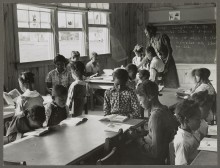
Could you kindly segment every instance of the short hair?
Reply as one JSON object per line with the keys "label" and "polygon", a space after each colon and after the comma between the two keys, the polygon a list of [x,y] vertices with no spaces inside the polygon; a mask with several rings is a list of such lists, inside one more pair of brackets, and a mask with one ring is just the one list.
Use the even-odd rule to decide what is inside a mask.
{"label": "short hair", "polygon": [[120,82],[122,84],[126,84],[126,82],[127,82],[129,77],[128,76],[128,72],[124,69],[117,69],[117,70],[113,72],[113,78],[117,78]]}
{"label": "short hair", "polygon": [[71,61],[70,64],[70,68],[75,71],[79,71],[81,74],[85,74],[85,65],[80,61],[74,61],[76,62]]}
{"label": "short hair", "polygon": [[148,70],[144,69],[139,71],[139,76],[142,75],[140,76],[147,78],[145,79],[149,79],[150,75],[150,72]]}
{"label": "short hair", "polygon": [[62,55],[58,54],[54,59],[54,64],[57,64],[57,62],[62,62],[66,65],[68,62],[68,60]]}
{"label": "short hair", "polygon": [[187,119],[191,118],[196,115],[196,111],[200,111],[199,108],[199,104],[192,100],[183,100],[177,104],[174,113],[175,111],[176,116],[178,121],[183,124],[185,119]]}
{"label": "short hair", "polygon": [[151,53],[153,57],[157,55],[154,48],[152,46],[148,46],[146,49],[146,50],[147,53]]}
{"label": "short hair", "polygon": [[94,56],[98,56],[97,52],[93,52],[90,54],[90,58],[91,60]]}
{"label": "short hair", "polygon": [[154,26],[150,24],[149,24],[145,26],[145,28],[150,34],[154,34],[155,35],[157,31],[157,27]]}
{"label": "short hair", "polygon": [[136,90],[136,93],[141,96],[144,95],[151,97],[155,96],[159,96],[158,85],[156,83],[149,80],[148,80],[146,81],[145,81],[139,84]]}
{"label": "short hair", "polygon": [[136,65],[132,64],[128,64],[126,67],[127,72],[128,71],[131,71],[135,73],[139,72],[138,71],[138,69]]}
{"label": "short hair", "polygon": [[22,72],[19,76],[19,78],[20,82],[24,84],[25,83],[31,84],[34,83],[34,74],[32,72],[26,71],[27,72]]}
{"label": "short hair", "polygon": [[35,105],[33,106],[29,109],[25,110],[25,114],[29,116],[31,119],[32,120],[39,123],[43,123],[46,119],[45,110],[44,106]]}
{"label": "short hair", "polygon": [[77,57],[80,57],[80,53],[77,51],[72,51],[71,54],[70,60],[71,60]]}
{"label": "short hair", "polygon": [[194,69],[192,72],[192,76],[199,76],[200,77],[200,81],[205,81],[205,82],[209,81],[209,77],[211,73],[209,69],[205,68],[201,68],[197,69]]}
{"label": "short hair", "polygon": [[132,51],[140,53],[144,52],[144,47],[141,45],[137,44],[134,48],[134,50]]}
{"label": "short hair", "polygon": [[55,96],[59,97],[63,96],[67,96],[68,92],[67,88],[62,85],[55,85],[53,89],[54,91]]}

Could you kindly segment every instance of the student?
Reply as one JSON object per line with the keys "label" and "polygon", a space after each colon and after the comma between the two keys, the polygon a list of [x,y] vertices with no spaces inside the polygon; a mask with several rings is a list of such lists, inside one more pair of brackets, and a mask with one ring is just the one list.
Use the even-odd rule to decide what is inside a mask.
{"label": "student", "polygon": [[86,65],[86,71],[88,76],[89,76],[93,75],[97,73],[99,74],[101,73],[100,66],[98,60],[98,54],[96,52],[92,52],[90,55],[90,60]]}
{"label": "student", "polygon": [[178,129],[177,133],[174,138],[174,143],[175,157],[175,165],[189,165],[194,159],[197,155],[198,153],[197,149],[199,146],[200,142],[198,138],[198,133],[197,135],[195,131],[199,129],[201,121],[201,113],[198,104],[191,100],[183,100],[183,101],[177,104],[175,111],[176,116],[181,125]]}
{"label": "student", "polygon": [[27,132],[32,131],[41,127],[42,127],[45,120],[46,119],[45,114],[45,108],[42,106],[34,105],[36,106],[33,106],[29,109],[27,109],[21,114],[14,117],[13,118],[9,126],[5,137],[4,138],[4,144],[15,141],[17,139],[21,138],[23,134]]}
{"label": "student", "polygon": [[67,105],[66,104],[67,96],[68,92],[66,88],[64,86],[60,85],[56,85],[54,88],[54,100],[46,105],[45,107],[46,115],[46,124],[47,126],[51,126],[59,124],[60,122],[68,117],[70,117],[69,109]]}
{"label": "student", "polygon": [[30,72],[22,72],[19,77],[18,80],[20,88],[24,93],[20,96],[17,99],[16,105],[15,114],[16,115],[20,114],[27,109],[29,109],[35,105],[42,106],[43,106],[43,101],[44,101],[41,95],[35,90],[34,89],[34,74]]}
{"label": "student", "polygon": [[198,103],[201,113],[201,121],[200,128],[198,130],[200,134],[200,139],[201,139],[207,135],[208,131],[208,125],[207,121],[209,121],[209,118],[208,118],[213,102],[213,100],[211,96],[209,95],[207,90],[205,91],[201,91],[194,94],[193,95],[191,99],[195,101],[197,103]]}
{"label": "student", "polygon": [[136,95],[133,89],[130,89],[126,84],[128,80],[128,72],[124,69],[118,69],[113,73],[114,87],[105,91],[104,100],[104,105],[103,110],[106,116],[107,115],[114,114],[118,114],[131,117],[138,118],[141,116],[140,111],[139,103]]}
{"label": "student", "polygon": [[81,115],[83,111],[84,106],[86,101],[87,87],[86,83],[83,79],[83,75],[85,74],[85,67],[83,63],[79,61],[75,61],[77,62],[70,62],[71,71],[72,75],[76,77],[76,79],[70,86],[68,92],[67,102],[66,103],[70,110],[71,110],[71,115],[72,113],[74,118],[75,117]]}
{"label": "student", "polygon": [[53,95],[52,91],[50,90],[56,85],[62,85],[66,87],[68,89],[71,83],[74,81],[70,71],[69,72],[66,68],[66,66],[68,62],[66,58],[62,55],[59,54],[55,57],[54,62],[55,66],[56,64],[56,69],[53,70],[49,72],[46,78],[46,81],[47,91]]}
{"label": "student", "polygon": [[211,95],[215,95],[216,93],[214,88],[209,79],[210,74],[210,70],[206,68],[202,68],[198,69],[194,69],[192,72],[192,74],[195,78],[196,85],[194,89],[192,90],[191,95],[192,95],[197,92],[202,91],[208,90],[208,93]]}
{"label": "student", "polygon": [[128,64],[126,67],[126,69],[128,73],[129,78],[127,83],[128,87],[132,88],[130,89],[135,89],[137,84],[137,78],[136,77],[138,70],[137,66],[133,64]]}
{"label": "student", "polygon": [[143,69],[144,67],[144,65],[139,67],[140,64],[144,56],[144,50],[143,46],[142,46],[138,44],[137,44],[134,49],[133,51],[135,54],[135,56],[132,60],[132,64],[136,65],[136,66],[140,68],[138,69]]}
{"label": "student", "polygon": [[151,64],[150,62],[149,72],[150,70],[150,76],[149,80],[150,80],[157,83],[158,84],[162,84],[162,79],[164,68],[165,67],[163,61],[157,56],[155,51],[153,47],[150,46],[146,48],[146,53],[148,60],[150,60]]}
{"label": "student", "polygon": [[135,130],[131,132],[131,135],[135,137],[138,144],[146,156],[146,161],[147,159],[148,164],[158,165],[162,165],[165,164],[165,160],[168,158],[169,148],[169,143],[172,141],[177,129],[177,122],[175,116],[169,111],[167,106],[161,104],[158,98],[159,93],[157,84],[155,82],[149,81],[145,81],[139,85],[136,91],[140,103],[142,107],[150,113],[150,116],[148,124],[148,128],[149,132],[147,136],[143,137],[138,135],[138,131]]}
{"label": "student", "polygon": [[75,62],[75,61],[79,61],[80,55],[81,54],[77,51],[72,51],[71,54],[70,61]]}
{"label": "student", "polygon": [[142,70],[140,70],[139,73],[139,80],[137,85],[135,86],[138,87],[139,85],[139,84],[145,81],[148,81],[150,76],[150,72],[148,70],[144,69]]}

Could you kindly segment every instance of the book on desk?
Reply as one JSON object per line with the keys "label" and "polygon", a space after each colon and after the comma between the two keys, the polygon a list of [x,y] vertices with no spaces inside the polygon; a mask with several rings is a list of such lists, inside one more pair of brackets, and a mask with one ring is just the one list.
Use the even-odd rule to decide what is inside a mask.
{"label": "book on desk", "polygon": [[112,115],[107,115],[100,119],[100,121],[104,121],[117,122],[124,122],[129,119],[128,118],[127,116],[123,116],[118,114],[110,114]]}
{"label": "book on desk", "polygon": [[200,141],[200,145],[198,149],[199,150],[209,151],[213,151],[217,152],[217,139],[213,138],[205,138],[207,137],[203,138],[201,142]]}
{"label": "book on desk", "polygon": [[46,134],[48,131],[49,133],[50,128],[48,127],[43,127],[45,128],[40,128],[33,131],[27,132],[23,134],[24,137],[29,136],[40,136]]}

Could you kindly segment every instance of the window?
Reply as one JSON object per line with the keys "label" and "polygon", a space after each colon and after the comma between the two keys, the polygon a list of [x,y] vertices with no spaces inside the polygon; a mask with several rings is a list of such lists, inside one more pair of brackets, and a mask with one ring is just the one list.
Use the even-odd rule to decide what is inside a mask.
{"label": "window", "polygon": [[17,11],[18,29],[19,51],[20,58],[20,62],[26,62],[37,61],[48,60],[52,59],[54,55],[52,30],[51,29],[51,11],[48,9],[41,8],[24,5],[17,5]]}
{"label": "window", "polygon": [[90,52],[94,51],[100,54],[106,54],[110,53],[110,43],[108,14],[109,4],[107,3],[60,3],[58,4],[53,3],[49,4],[44,4],[43,6],[37,5],[27,5],[17,4],[17,16],[19,51],[19,57],[20,63],[37,61],[52,60],[58,52],[68,58],[70,57],[72,51],[79,51],[81,56],[88,56]]}
{"label": "window", "polygon": [[63,55],[68,58],[70,58],[72,50],[73,51],[79,51],[81,55],[85,55],[85,45],[83,27],[82,18],[82,14],[80,13],[76,13],[63,11],[59,11],[58,14],[58,20],[59,40],[59,53]]}
{"label": "window", "polygon": [[107,23],[107,15],[109,14],[102,12],[88,12],[89,31],[89,52],[93,52],[94,51],[98,53],[99,54],[105,54],[110,53],[110,46],[109,29]]}

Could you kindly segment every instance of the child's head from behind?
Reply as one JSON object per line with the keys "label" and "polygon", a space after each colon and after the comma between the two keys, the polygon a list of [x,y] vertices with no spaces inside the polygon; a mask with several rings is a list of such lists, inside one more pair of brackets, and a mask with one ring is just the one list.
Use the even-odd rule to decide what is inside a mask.
{"label": "child's head from behind", "polygon": [[157,56],[157,55],[153,47],[152,46],[148,46],[150,47],[147,47],[145,51],[148,59],[151,60],[153,59],[153,57]]}
{"label": "child's head from behind", "polygon": [[201,113],[201,117],[202,119],[206,119],[208,117],[209,113],[210,110],[213,104],[213,96],[208,94],[208,93],[207,89],[206,91],[201,91],[193,94],[191,98],[193,100],[197,103],[198,103]]}
{"label": "child's head from behind", "polygon": [[70,61],[79,61],[80,55],[81,54],[77,51],[73,51],[72,50],[71,55]]}
{"label": "child's head from behind", "polygon": [[98,54],[96,52],[92,52],[90,55],[90,60],[91,58],[92,62],[98,62]]}
{"label": "child's head from behind", "polygon": [[67,88],[62,85],[55,85],[53,89],[54,91],[54,100],[58,106],[63,107],[66,105],[67,95],[68,93]]}
{"label": "child's head from behind", "polygon": [[138,44],[134,47],[133,53],[134,52],[136,56],[141,57],[145,56],[144,55],[144,50],[143,46],[142,46]]}
{"label": "child's head from behind", "polygon": [[23,72],[20,74],[18,79],[19,85],[22,91],[25,92],[27,88],[28,89],[32,90],[33,89],[34,81],[34,74],[31,72],[30,72],[26,71],[28,72]]}
{"label": "child's head from behind", "polygon": [[135,79],[137,74],[138,70],[137,66],[133,64],[128,64],[126,67],[126,69],[128,73],[130,79],[133,80]]}
{"label": "child's head from behind", "polygon": [[58,71],[59,72],[63,72],[64,71],[66,66],[68,62],[66,58],[62,55],[58,54],[54,59],[54,64],[55,64]]}
{"label": "child's head from behind", "polygon": [[139,73],[139,78],[143,83],[144,80],[148,80],[150,76],[150,72],[148,70],[142,69],[144,70],[140,70]]}
{"label": "child's head from behind", "polygon": [[85,66],[82,62],[78,61],[72,62],[71,60],[70,65],[72,75],[73,73],[73,78],[75,78],[75,76],[79,78],[83,78],[82,77],[85,73]]}
{"label": "child's head from behind", "polygon": [[146,109],[150,109],[152,104],[154,100],[158,100],[159,91],[158,90],[158,85],[154,82],[147,80],[145,81],[139,85],[138,86],[137,90],[136,91],[137,96],[141,106]]}
{"label": "child's head from behind", "polygon": [[195,101],[191,100],[184,100],[180,102],[176,105],[175,112],[178,121],[179,121],[181,125],[181,128],[190,131],[196,131],[200,127],[201,119],[201,113],[199,107],[199,106]]}
{"label": "child's head from behind", "polygon": [[114,73],[113,71],[113,76],[114,84],[116,87],[121,86],[125,86],[128,80],[128,72],[124,69],[117,69]]}
{"label": "child's head from behind", "polygon": [[42,127],[44,122],[46,119],[45,112],[45,108],[42,106],[34,105],[36,106],[34,106],[31,108],[26,110],[25,113],[29,123],[29,126],[34,129],[36,129]]}

